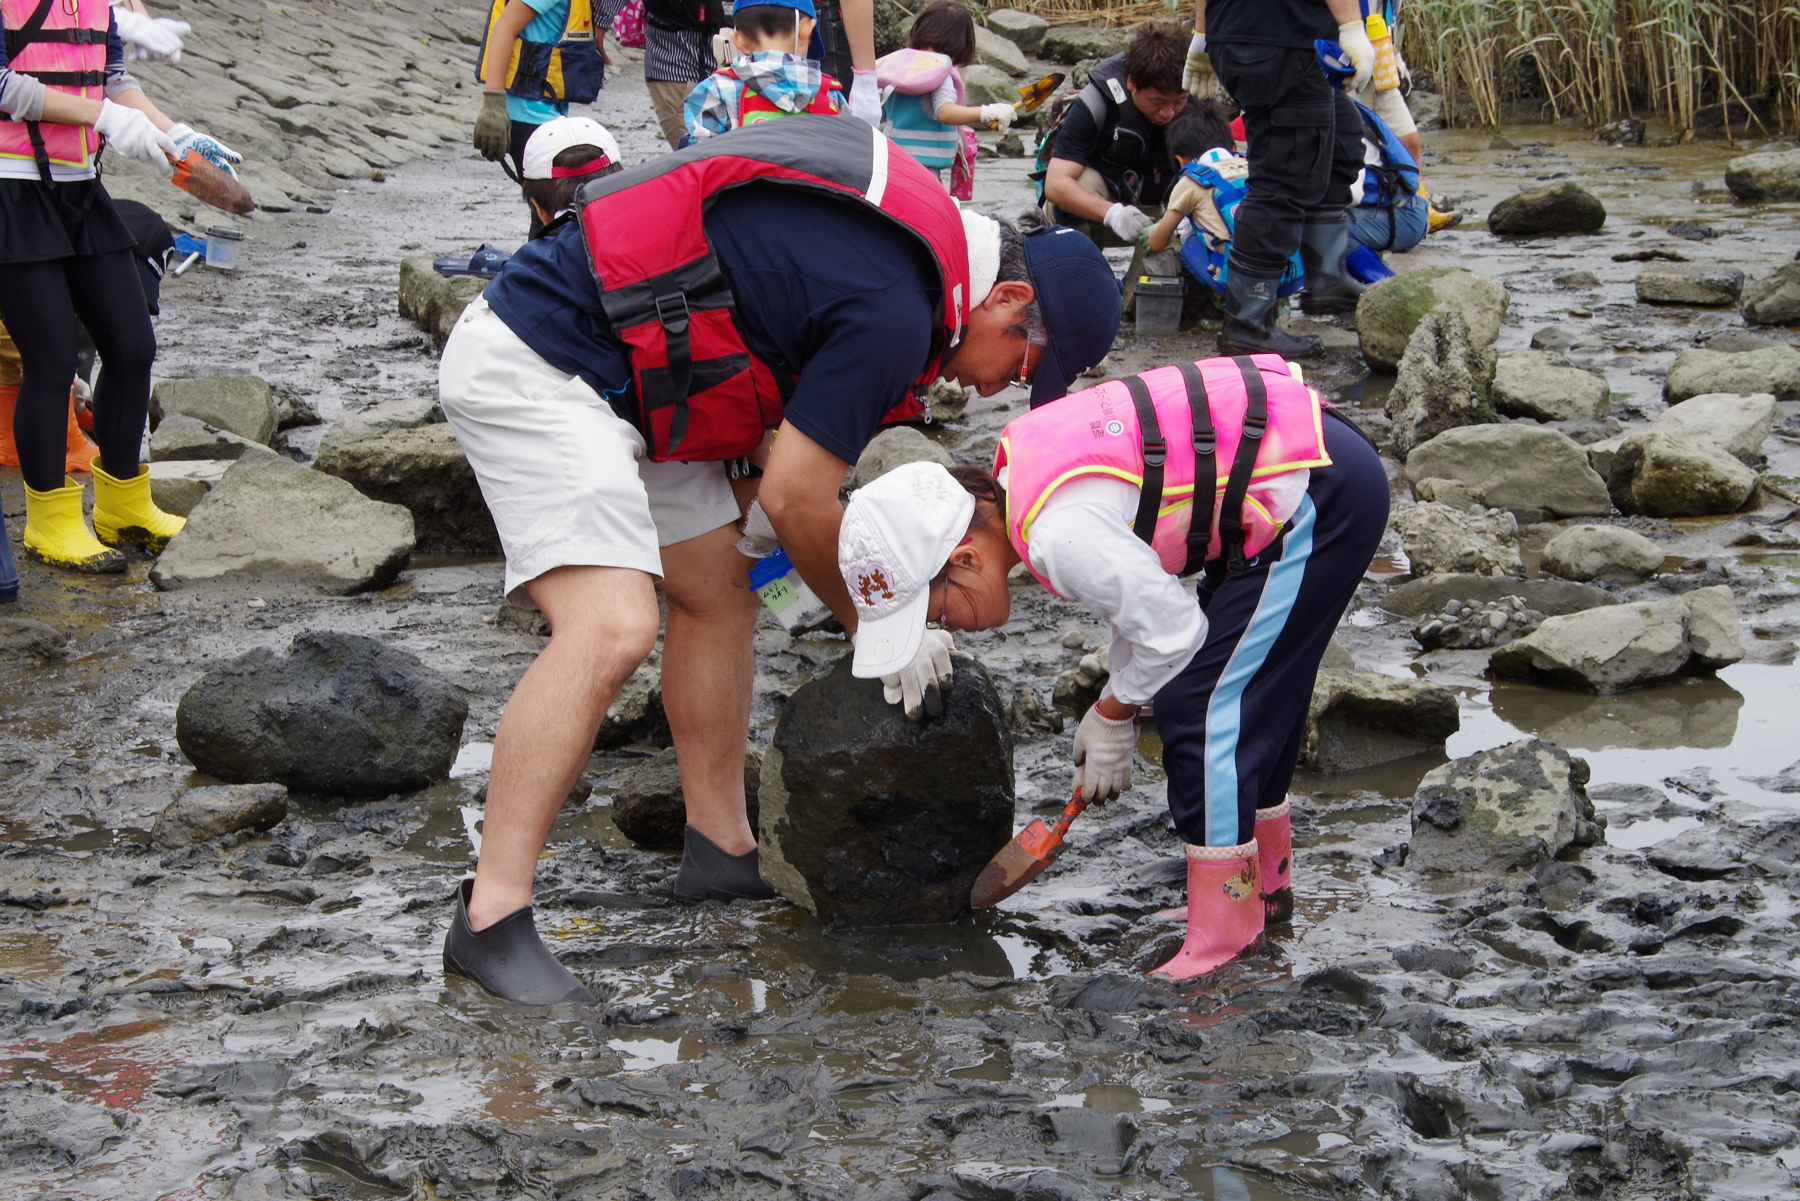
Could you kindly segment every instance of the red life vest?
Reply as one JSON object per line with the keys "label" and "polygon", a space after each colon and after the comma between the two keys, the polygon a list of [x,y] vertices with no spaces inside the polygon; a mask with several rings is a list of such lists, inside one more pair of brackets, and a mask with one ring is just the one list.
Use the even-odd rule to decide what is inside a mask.
{"label": "red life vest", "polygon": [[[773,118],[798,115],[778,107],[760,93],[747,85],[740,91],[738,117],[740,127]],[[842,90],[840,84],[830,75],[821,73],[820,89],[802,112],[825,115],[839,115],[842,108],[833,94]],[[739,78],[729,66],[718,72],[734,79]]]}
{"label": "red life vest", "polygon": [[799,113],[788,119],[761,121],[582,186],[575,201],[602,303],[618,337],[629,346],[636,422],[653,461],[711,461],[744,457],[758,446],[767,430],[778,425],[794,380],[752,355],[733,319],[734,299],[704,234],[702,217],[714,196],[749,182],[771,182],[834,197],[880,217],[917,238],[937,266],[941,308],[939,328],[910,395],[889,411],[884,421],[903,420],[924,411],[921,398],[965,333],[969,296],[968,250],[960,212],[934,176],[863,122]]}
{"label": "red life vest", "polygon": [[[111,9],[105,0],[0,0],[0,16],[4,23],[9,70],[41,80],[50,90],[88,99],[103,99],[108,35],[111,27]],[[44,182],[51,182],[50,164],[80,169],[91,167],[101,139],[90,126],[42,121],[15,121],[0,113],[0,157],[35,160]]]}

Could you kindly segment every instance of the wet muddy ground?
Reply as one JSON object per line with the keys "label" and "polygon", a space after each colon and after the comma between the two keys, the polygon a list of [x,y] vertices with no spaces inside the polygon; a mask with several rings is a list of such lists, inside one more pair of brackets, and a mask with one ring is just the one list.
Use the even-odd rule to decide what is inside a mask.
{"label": "wet muddy ground", "polygon": [[[0,731],[0,1193],[31,1198],[763,1198],[1026,1201],[1092,1197],[1727,1198],[1793,1197],[1800,1163],[1800,982],[1794,967],[1800,798],[1758,784],[1800,757],[1800,684],[1788,642],[1800,634],[1800,556],[1723,549],[1728,519],[1652,524],[1684,570],[1640,593],[1726,582],[1737,592],[1752,656],[1716,679],[1604,699],[1485,681],[1467,651],[1423,655],[1378,604],[1396,565],[1379,560],[1339,634],[1362,667],[1445,681],[1462,697],[1455,756],[1536,733],[1589,758],[1608,843],[1533,874],[1429,881],[1372,860],[1408,835],[1408,801],[1433,758],[1296,783],[1296,921],[1266,956],[1179,993],[1142,982],[1179,926],[1156,915],[1181,901],[1181,853],[1165,816],[1153,730],[1136,789],[1080,822],[1075,848],[1032,889],[949,928],[829,930],[783,902],[687,908],[668,899],[673,859],[631,848],[609,821],[609,790],[648,752],[637,747],[594,757],[591,796],[559,817],[541,869],[539,923],[603,1001],[595,1011],[509,1009],[440,974],[438,955],[452,886],[470,867],[486,754],[500,706],[541,641],[495,619],[501,570],[493,561],[420,560],[384,593],[341,599],[156,594],[141,562],[123,580],[72,580],[27,564],[19,611],[71,633],[65,661],[0,660],[8,717]],[[397,259],[522,237],[523,211],[495,168],[454,154],[344,188],[321,213],[259,214],[236,275],[196,272],[164,288],[162,375],[250,371],[312,397],[327,419],[381,399],[432,393],[435,354],[393,311]],[[454,778],[420,794],[351,805],[299,799],[271,835],[159,853],[145,832],[174,794],[197,781],[172,738],[176,700],[209,664],[309,627],[374,634],[419,655],[466,690],[472,711]],[[1717,145],[1610,150],[1570,130],[1510,129],[1520,151],[1486,151],[1489,134],[1432,134],[1428,183],[1480,211],[1521,183],[1565,172],[1599,194],[1612,214],[1599,237],[1508,244],[1475,229],[1440,235],[1401,265],[1464,264],[1504,279],[1514,300],[1503,348],[1551,322],[1580,328],[1576,358],[1605,370],[1622,405],[1653,416],[1673,353],[1739,321],[1733,314],[1635,305],[1623,252],[1662,245],[1759,274],[1792,256],[1800,206],[1736,207],[1716,190],[1729,151]],[[1097,622],[1023,584],[1005,629],[959,639],[1007,692],[1048,700],[1052,679],[1104,636]],[[752,741],[766,743],[785,695],[847,649],[828,636],[794,640],[770,623],[761,628]],[[1061,805],[1067,785],[1068,731],[1018,737],[1019,821]],[[1019,395],[1008,392],[934,433],[961,458],[980,462]],[[635,160],[656,147],[642,90],[626,80],[596,106]],[[977,203],[1004,214],[1026,202],[1022,159],[982,163]],[[1346,352],[1313,373],[1348,403],[1377,403],[1386,385]],[[1120,343],[1115,371],[1212,351],[1205,333]],[[1696,245],[1661,233],[1673,219],[1706,220],[1726,236]],[[1601,286],[1573,294],[1550,283],[1551,267],[1592,270]],[[1771,472],[1800,475],[1800,444],[1770,440]],[[16,535],[23,495],[11,472],[0,489]]]}

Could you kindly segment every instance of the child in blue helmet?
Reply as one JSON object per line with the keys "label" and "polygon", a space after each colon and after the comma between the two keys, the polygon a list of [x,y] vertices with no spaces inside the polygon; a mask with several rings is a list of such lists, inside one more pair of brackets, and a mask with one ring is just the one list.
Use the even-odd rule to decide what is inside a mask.
{"label": "child in blue helmet", "polygon": [[696,85],[685,101],[684,118],[688,130],[684,145],[758,121],[802,112],[836,114],[843,111],[846,101],[842,86],[805,55],[817,20],[813,0],[759,0],[734,8],[732,40],[739,54],[732,62]]}

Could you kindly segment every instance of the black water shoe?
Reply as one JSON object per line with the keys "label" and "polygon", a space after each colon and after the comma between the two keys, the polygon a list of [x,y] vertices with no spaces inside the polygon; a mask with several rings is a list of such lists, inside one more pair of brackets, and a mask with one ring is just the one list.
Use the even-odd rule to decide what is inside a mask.
{"label": "black water shoe", "polygon": [[466,911],[474,880],[465,878],[458,889],[452,925],[444,942],[443,963],[446,973],[467,977],[502,999],[524,1005],[597,1004],[594,994],[549,952],[535,929],[532,906],[521,907],[479,932],[470,929]]}
{"label": "black water shoe", "polygon": [[694,901],[708,900],[725,901],[740,899],[763,900],[772,898],[777,894],[761,879],[758,848],[738,856],[728,854],[692,827],[685,825],[683,859],[675,881],[674,894],[678,899]]}

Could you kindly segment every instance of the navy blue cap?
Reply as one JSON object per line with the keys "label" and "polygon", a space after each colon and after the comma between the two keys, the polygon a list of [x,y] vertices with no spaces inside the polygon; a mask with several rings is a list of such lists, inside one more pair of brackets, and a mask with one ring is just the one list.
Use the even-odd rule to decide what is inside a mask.
{"label": "navy blue cap", "polygon": [[1030,401],[1032,407],[1066,396],[1070,385],[1096,366],[1110,350],[1122,318],[1121,286],[1097,244],[1081,233],[1065,226],[1051,225],[1025,234],[1023,239],[1027,268],[1049,339],[1032,385]]}
{"label": "navy blue cap", "polygon": [[798,10],[802,15],[816,20],[817,16],[813,0],[751,0],[748,4],[741,1],[732,7],[735,13],[751,7],[761,5],[781,7]]}

